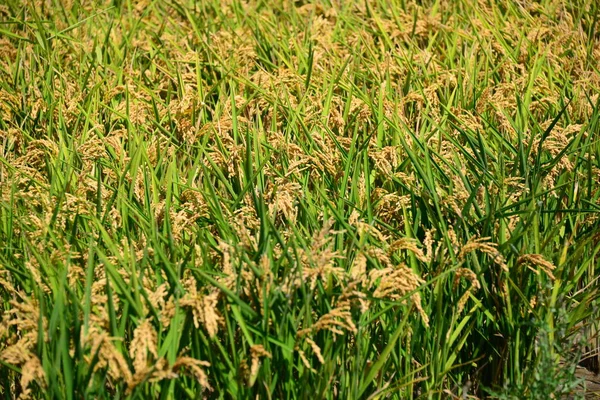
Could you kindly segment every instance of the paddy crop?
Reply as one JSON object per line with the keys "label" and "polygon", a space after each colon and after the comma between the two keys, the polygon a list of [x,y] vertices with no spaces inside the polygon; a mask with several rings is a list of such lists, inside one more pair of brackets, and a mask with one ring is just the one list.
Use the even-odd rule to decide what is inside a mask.
{"label": "paddy crop", "polygon": [[575,367],[582,359],[596,360],[600,235],[600,6],[595,0],[485,1],[362,1],[0,0],[0,393],[7,398],[114,399],[255,398],[292,399],[559,398],[576,390]]}

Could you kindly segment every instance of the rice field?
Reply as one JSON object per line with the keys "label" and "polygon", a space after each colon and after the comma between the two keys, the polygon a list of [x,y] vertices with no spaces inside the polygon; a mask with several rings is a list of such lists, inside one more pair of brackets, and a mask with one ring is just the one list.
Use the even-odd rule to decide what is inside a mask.
{"label": "rice field", "polygon": [[578,371],[598,372],[600,197],[600,4],[595,0],[354,0],[139,0],[0,0],[0,396],[9,399],[553,399],[589,396]]}

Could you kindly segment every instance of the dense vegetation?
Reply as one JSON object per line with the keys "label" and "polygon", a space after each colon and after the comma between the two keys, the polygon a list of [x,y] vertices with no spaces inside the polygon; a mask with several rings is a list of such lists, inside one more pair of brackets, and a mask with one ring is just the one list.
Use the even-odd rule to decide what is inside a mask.
{"label": "dense vegetation", "polygon": [[582,357],[593,357],[599,293],[600,207],[600,5],[596,0],[449,1],[368,0],[364,1],[72,0],[0,0],[0,392],[3,397],[80,399],[290,398],[559,398],[576,390],[575,367]]}

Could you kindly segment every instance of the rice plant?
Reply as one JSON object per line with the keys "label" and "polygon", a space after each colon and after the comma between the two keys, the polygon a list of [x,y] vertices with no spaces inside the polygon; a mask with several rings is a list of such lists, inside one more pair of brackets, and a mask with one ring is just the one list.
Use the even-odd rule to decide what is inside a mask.
{"label": "rice plant", "polygon": [[0,0],[0,393],[4,398],[175,399],[378,399],[553,398],[582,395],[576,371],[581,360],[596,360],[599,293],[600,205],[600,3],[594,0],[484,1],[454,0],[300,0]]}

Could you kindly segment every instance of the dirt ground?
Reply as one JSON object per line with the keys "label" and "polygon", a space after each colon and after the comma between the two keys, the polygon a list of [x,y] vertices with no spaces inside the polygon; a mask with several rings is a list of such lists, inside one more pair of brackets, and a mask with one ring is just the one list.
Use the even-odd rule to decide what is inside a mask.
{"label": "dirt ground", "polygon": [[585,394],[585,399],[600,399],[600,376],[582,367],[578,367],[576,373],[576,377],[584,379],[584,383],[581,388],[581,392]]}

